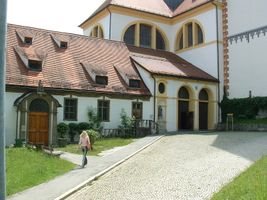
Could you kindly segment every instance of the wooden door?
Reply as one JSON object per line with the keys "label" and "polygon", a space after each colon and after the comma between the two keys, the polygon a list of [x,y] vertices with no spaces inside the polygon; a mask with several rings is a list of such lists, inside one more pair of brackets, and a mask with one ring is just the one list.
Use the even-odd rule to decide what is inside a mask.
{"label": "wooden door", "polygon": [[46,112],[30,112],[29,115],[29,142],[33,144],[42,144],[48,146],[48,140],[49,124],[49,120],[48,113]]}

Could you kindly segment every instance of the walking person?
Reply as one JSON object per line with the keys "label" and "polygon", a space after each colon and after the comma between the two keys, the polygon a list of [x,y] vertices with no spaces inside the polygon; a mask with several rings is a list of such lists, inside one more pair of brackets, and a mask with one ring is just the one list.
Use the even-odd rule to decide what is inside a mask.
{"label": "walking person", "polygon": [[86,167],[84,166],[87,165],[87,157],[86,157],[88,150],[92,150],[91,149],[90,139],[86,131],[83,131],[80,135],[79,145],[81,146],[81,149],[83,153],[82,165],[81,166],[82,168]]}

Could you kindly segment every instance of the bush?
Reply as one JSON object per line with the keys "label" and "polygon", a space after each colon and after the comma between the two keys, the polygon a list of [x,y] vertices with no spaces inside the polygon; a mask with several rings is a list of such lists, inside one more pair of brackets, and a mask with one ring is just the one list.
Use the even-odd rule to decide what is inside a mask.
{"label": "bush", "polygon": [[121,123],[118,128],[121,129],[131,129],[133,124],[133,119],[131,117],[127,116],[127,114],[124,109],[122,109],[120,114],[121,120],[120,118]]}
{"label": "bush", "polygon": [[82,122],[78,124],[79,135],[80,133],[81,135],[81,132],[85,130],[89,130],[90,128],[90,127],[89,123],[85,122]]}
{"label": "bush", "polygon": [[101,132],[102,128],[103,128],[101,122],[100,118],[97,115],[96,109],[95,109],[91,107],[90,109],[89,107],[88,113],[89,125],[89,129],[93,129],[93,130]]}
{"label": "bush", "polygon": [[91,145],[93,145],[97,139],[98,140],[100,137],[100,133],[91,129],[86,131],[88,134],[88,135],[90,138]]}
{"label": "bush", "polygon": [[66,123],[62,122],[58,124],[57,127],[57,131],[60,135],[60,138],[65,138],[66,132],[67,134],[68,126]]}
{"label": "bush", "polygon": [[73,142],[74,142],[74,139],[75,135],[79,133],[79,127],[77,123],[69,123],[68,128],[69,126],[69,131],[70,141]]}

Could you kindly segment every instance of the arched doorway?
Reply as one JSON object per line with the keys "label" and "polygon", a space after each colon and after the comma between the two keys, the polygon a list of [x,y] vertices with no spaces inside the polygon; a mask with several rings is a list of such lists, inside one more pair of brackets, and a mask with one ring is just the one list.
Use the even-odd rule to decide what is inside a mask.
{"label": "arched doorway", "polygon": [[189,112],[189,108],[190,96],[188,91],[185,87],[181,87],[178,94],[179,101],[178,102],[178,128],[182,130],[192,130],[193,128],[193,112]]}
{"label": "arched doorway", "polygon": [[47,146],[49,142],[49,107],[48,103],[44,100],[39,98],[33,100],[30,104],[29,109],[29,125],[28,138],[30,143],[35,144],[40,144],[45,145]]}
{"label": "arched doorway", "polygon": [[209,100],[209,97],[207,91],[204,89],[202,89],[199,94],[199,130],[207,130],[208,128],[208,116],[209,108],[208,110],[209,104],[208,105]]}

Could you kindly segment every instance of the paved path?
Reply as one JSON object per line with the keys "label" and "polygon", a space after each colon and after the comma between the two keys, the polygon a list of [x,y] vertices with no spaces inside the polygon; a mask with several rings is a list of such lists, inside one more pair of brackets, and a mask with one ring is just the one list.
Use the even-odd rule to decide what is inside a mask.
{"label": "paved path", "polygon": [[158,141],[140,153],[128,160],[99,179],[68,198],[68,200],[88,200],[93,199],[102,200],[136,200],[134,199],[143,200],[196,200],[209,199],[215,191],[217,191],[224,185],[262,156],[267,154],[267,133],[261,133],[227,133],[205,134],[192,134],[167,136]]}
{"label": "paved path", "polygon": [[[138,139],[134,142],[122,148],[117,148],[116,151],[107,152],[104,156],[100,157],[92,156],[88,156],[88,165],[86,168],[82,168],[78,167],[70,172],[56,178],[50,181],[39,185],[24,191],[11,196],[6,199],[11,200],[52,200],[56,199],[58,200],[63,198],[70,193],[78,189],[88,182],[95,179],[107,170],[117,165],[124,160],[130,157],[137,152],[141,150],[152,143],[157,140],[163,136],[157,135],[159,136],[149,136],[144,138]],[[81,161],[81,156],[77,155],[69,154],[63,154],[62,158],[66,159],[76,164],[80,165]]]}

